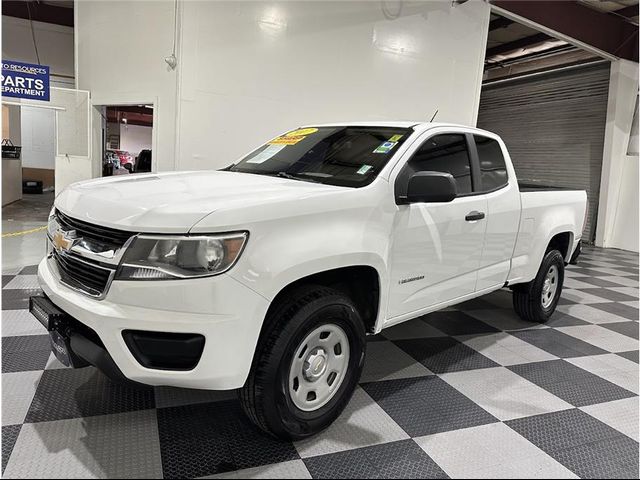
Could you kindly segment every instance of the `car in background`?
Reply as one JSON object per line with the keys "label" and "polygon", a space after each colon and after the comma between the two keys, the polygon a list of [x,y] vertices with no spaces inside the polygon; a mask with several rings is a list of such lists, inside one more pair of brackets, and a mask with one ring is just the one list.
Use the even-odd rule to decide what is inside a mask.
{"label": "car in background", "polygon": [[126,169],[131,173],[134,169],[134,157],[127,151],[119,150],[115,150],[115,152],[118,156],[120,161],[120,165]]}
{"label": "car in background", "polygon": [[148,149],[141,150],[141,151],[136,159],[135,166],[135,173],[142,172],[151,172],[151,166],[152,152]]}
{"label": "car in background", "polygon": [[113,175],[114,170],[120,169],[120,158],[114,151],[110,150],[106,150],[103,160],[103,176],[109,176]]}

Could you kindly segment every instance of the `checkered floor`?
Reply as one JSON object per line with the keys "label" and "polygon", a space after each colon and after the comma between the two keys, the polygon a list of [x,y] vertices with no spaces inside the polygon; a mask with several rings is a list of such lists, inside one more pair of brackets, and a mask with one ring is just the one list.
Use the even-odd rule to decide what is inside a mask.
{"label": "checkered floor", "polygon": [[260,434],[243,416],[233,393],[193,391],[165,388],[136,391],[112,383],[93,368],[65,369],[50,355],[48,339],[40,325],[25,310],[29,296],[38,290],[34,266],[3,276],[2,321],[2,467],[5,477],[202,477],[225,473],[229,477],[369,478],[485,477],[610,478],[638,478],[638,255],[614,250],[588,249],[579,266],[569,268],[560,307],[548,325],[530,325],[518,319],[511,309],[510,292],[505,290],[399,326],[369,340],[364,378],[343,416],[323,434],[303,442],[283,443]]}

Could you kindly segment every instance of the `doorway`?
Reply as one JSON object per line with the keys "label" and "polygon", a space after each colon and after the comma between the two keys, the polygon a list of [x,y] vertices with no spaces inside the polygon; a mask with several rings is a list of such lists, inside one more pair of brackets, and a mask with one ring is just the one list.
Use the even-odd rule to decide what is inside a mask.
{"label": "doorway", "polygon": [[139,104],[137,105],[108,105],[101,108],[103,116],[102,155],[102,176],[124,175],[152,172],[152,149],[154,108],[152,104]]}

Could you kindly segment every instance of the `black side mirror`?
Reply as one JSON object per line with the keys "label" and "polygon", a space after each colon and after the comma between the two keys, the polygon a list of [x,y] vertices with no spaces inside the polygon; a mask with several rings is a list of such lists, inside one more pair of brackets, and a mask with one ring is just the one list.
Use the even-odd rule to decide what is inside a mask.
{"label": "black side mirror", "polygon": [[400,197],[401,203],[445,202],[449,202],[456,198],[457,194],[457,189],[455,181],[453,177],[450,173],[426,171],[414,173],[409,180],[407,188],[407,194],[405,198]]}

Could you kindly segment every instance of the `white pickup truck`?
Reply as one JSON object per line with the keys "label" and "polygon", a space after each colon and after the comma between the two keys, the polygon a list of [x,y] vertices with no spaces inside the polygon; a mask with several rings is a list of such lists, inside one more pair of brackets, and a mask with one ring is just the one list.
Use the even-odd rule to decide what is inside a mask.
{"label": "white pickup truck", "polygon": [[521,191],[506,147],[497,135],[478,129],[446,124],[399,122],[364,122],[303,127],[277,137],[222,171],[178,172],[93,180],[72,185],[57,196],[48,225],[48,252],[37,270],[43,294],[30,299],[30,310],[50,332],[53,351],[62,362],[75,367],[94,365],[112,377],[144,384],[219,390],[237,389],[245,412],[262,429],[280,438],[301,439],[326,428],[343,410],[358,383],[365,359],[366,335],[443,308],[506,287],[512,288],[515,312],[528,321],[545,322],[554,311],[562,289],[565,265],[577,257],[586,216],[585,191]]}

